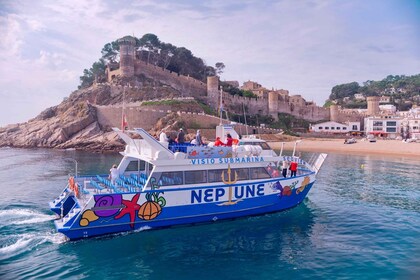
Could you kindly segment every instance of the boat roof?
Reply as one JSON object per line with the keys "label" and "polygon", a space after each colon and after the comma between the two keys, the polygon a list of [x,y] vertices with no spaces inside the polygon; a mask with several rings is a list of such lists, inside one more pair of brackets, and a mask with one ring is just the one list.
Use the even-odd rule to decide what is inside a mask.
{"label": "boat roof", "polygon": [[158,141],[142,128],[135,128],[134,130],[122,131],[116,127],[112,129],[127,143],[125,150],[121,154],[126,157],[135,158],[149,162],[156,165],[174,165],[173,160],[177,160],[181,164],[190,164],[191,160],[198,159],[221,158],[264,157],[266,161],[271,160],[278,160],[279,156],[268,146],[264,140],[255,138],[244,138],[239,141],[239,144],[244,146],[228,147],[195,146],[191,144],[182,151],[173,151],[164,144]]}

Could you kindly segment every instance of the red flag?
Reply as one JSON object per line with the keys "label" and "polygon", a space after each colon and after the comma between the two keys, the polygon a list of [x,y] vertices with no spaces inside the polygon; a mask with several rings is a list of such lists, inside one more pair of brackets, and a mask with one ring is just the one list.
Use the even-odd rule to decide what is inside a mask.
{"label": "red flag", "polygon": [[125,113],[122,117],[121,130],[126,130],[128,128],[128,124],[127,119]]}

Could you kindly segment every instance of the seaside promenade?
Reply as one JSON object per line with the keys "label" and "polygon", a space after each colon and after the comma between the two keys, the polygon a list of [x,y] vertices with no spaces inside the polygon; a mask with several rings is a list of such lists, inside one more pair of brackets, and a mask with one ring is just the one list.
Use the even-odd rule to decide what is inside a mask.
{"label": "seaside promenade", "polygon": [[[357,140],[357,142],[353,144],[344,144],[344,139],[302,139],[302,141],[298,144],[297,151],[308,152],[319,152],[347,154],[355,154],[364,155],[368,154],[375,155],[397,156],[412,157],[420,158],[420,143],[407,143],[396,140],[377,140],[377,142],[371,143],[367,141]],[[293,150],[294,144],[296,142],[285,142],[284,147],[285,150]],[[274,149],[281,149],[281,142],[269,142],[270,146]]]}

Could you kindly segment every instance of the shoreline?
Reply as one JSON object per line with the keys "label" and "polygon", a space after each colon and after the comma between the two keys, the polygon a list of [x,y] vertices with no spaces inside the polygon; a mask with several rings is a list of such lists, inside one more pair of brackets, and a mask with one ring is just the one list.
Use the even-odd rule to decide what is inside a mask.
{"label": "shoreline", "polygon": [[[400,156],[414,158],[420,158],[420,143],[407,143],[397,140],[377,140],[377,142],[373,143],[366,141],[357,140],[357,142],[353,144],[344,144],[344,139],[304,139],[297,145],[296,152],[315,152],[319,153],[323,152],[328,153],[349,154],[364,155]],[[268,143],[273,149],[280,150],[282,142],[273,141]],[[293,150],[295,141],[292,142],[284,142],[284,150],[290,151]]]}

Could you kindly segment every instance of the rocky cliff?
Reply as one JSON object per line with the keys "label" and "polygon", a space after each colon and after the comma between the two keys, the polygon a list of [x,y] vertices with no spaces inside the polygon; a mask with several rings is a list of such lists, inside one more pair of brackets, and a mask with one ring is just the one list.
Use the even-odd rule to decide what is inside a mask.
{"label": "rocky cliff", "polygon": [[[102,127],[98,121],[97,110],[94,105],[121,105],[124,98],[126,104],[163,97],[170,98],[182,96],[181,92],[155,80],[144,77],[135,77],[129,80],[116,79],[115,83],[95,85],[74,92],[59,105],[46,109],[36,117],[24,123],[9,125],[0,129],[0,148],[5,146],[27,148],[39,147],[65,149],[74,148],[80,150],[85,150],[101,152],[123,150],[124,144],[114,132],[108,127]],[[159,121],[151,132],[159,131]],[[122,85],[130,84],[130,87],[123,87]],[[190,110],[192,105],[187,105]],[[179,111],[179,108],[172,108]]]}
{"label": "rocky cliff", "polygon": [[82,150],[104,151],[119,150],[124,146],[115,133],[111,132],[103,131],[98,124],[95,109],[90,102],[109,103],[111,95],[106,89],[102,89],[88,88],[90,89],[80,90],[73,93],[64,101],[58,105],[47,109],[42,112],[35,118],[24,123],[9,125],[0,129],[0,146],[21,147],[37,147],[60,148],[65,149],[70,148],[74,148]]}

